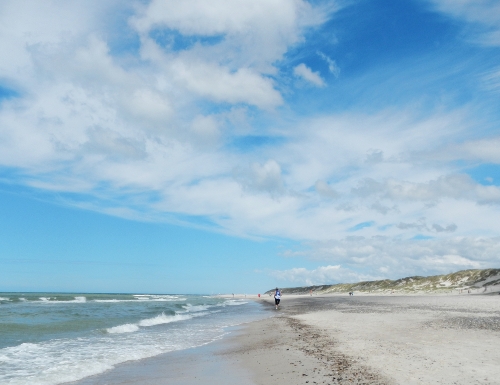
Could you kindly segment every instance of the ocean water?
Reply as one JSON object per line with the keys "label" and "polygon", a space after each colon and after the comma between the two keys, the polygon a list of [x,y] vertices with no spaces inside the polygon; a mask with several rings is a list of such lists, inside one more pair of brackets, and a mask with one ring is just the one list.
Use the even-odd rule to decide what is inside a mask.
{"label": "ocean water", "polygon": [[171,351],[185,349],[205,344],[220,338],[226,333],[228,327],[267,317],[266,313],[260,305],[245,299],[228,299],[206,296],[182,295],[108,294],[0,293],[0,385],[54,385],[77,380],[106,371],[125,361],[142,359]]}

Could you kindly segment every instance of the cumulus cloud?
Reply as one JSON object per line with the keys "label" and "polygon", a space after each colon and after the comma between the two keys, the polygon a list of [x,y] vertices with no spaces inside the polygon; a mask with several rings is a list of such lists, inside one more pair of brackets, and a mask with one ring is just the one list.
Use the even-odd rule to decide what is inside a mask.
{"label": "cumulus cloud", "polygon": [[498,165],[500,162],[500,155],[497,149],[500,144],[500,137],[491,137],[486,139],[474,140],[468,141],[456,146],[451,149],[455,151],[453,151],[452,156],[458,153],[465,158],[473,159],[485,162],[497,163]]}
{"label": "cumulus cloud", "polygon": [[263,109],[271,109],[283,103],[282,98],[279,92],[274,89],[272,80],[262,76],[253,69],[245,68],[241,68],[233,73],[229,68],[213,63],[194,63],[180,60],[175,62],[171,63],[170,69],[175,80],[191,91],[202,97],[208,98],[218,102],[226,102],[234,104],[243,103],[256,106]]}
{"label": "cumulus cloud", "polygon": [[433,224],[432,227],[435,231],[439,233],[442,232],[454,232],[457,230],[457,226],[455,224],[451,224],[444,227],[438,224]]}
{"label": "cumulus cloud", "polygon": [[[474,112],[466,108],[441,108],[423,113],[413,106],[369,112],[336,112],[306,116],[291,110],[281,72],[288,67],[287,53],[306,38],[306,32],[324,22],[332,13],[308,2],[283,0],[235,1],[156,1],[133,3],[90,1],[82,2],[34,2],[2,1],[0,7],[0,83],[13,89],[15,97],[0,99],[0,165],[10,173],[9,182],[61,193],[69,192],[66,203],[115,215],[168,221],[196,226],[185,218],[204,217],[207,229],[244,236],[281,237],[307,242],[329,242],[338,252],[331,253],[333,267],[342,254],[350,264],[369,259],[374,272],[383,267],[388,275],[403,267],[396,256],[407,255],[410,267],[423,268],[416,259],[426,259],[427,266],[445,269],[454,262],[459,266],[484,266],[487,259],[463,252],[468,248],[488,254],[493,245],[474,238],[479,233],[492,239],[500,233],[500,187],[481,185],[460,170],[460,162],[475,164],[482,162],[499,163],[500,138],[492,134],[489,138],[476,132]],[[320,74],[301,63],[294,70],[295,75],[316,86],[326,86]],[[336,279],[334,273],[348,267],[342,262],[342,268],[302,273],[303,280]],[[122,41],[108,15],[122,15],[123,6],[128,8],[121,27],[134,44]],[[337,62],[320,52],[332,75],[339,76]],[[267,145],[241,145],[246,137],[261,138]],[[358,242],[345,241],[353,230],[364,237]],[[423,233],[436,239],[403,242]],[[322,255],[319,245],[312,257]]]}
{"label": "cumulus cloud", "polygon": [[[180,4],[175,1],[163,1],[153,0],[131,18],[130,23],[139,33],[143,43],[141,52],[143,57],[169,73],[169,80],[175,84],[185,88],[203,98],[209,98],[216,102],[243,103],[270,110],[284,103],[281,96],[270,76],[277,72],[274,63],[282,58],[289,47],[299,41],[305,28],[320,24],[325,20],[325,11],[315,8],[305,1],[264,0],[252,1],[241,0],[229,2],[222,0],[213,1],[209,5],[205,2],[197,0],[189,0]],[[177,37],[172,30],[185,37],[194,38],[211,36],[220,37],[212,44],[196,44],[178,50],[168,45],[161,44],[152,37],[151,32],[160,31],[164,34],[170,34],[174,42]]]}
{"label": "cumulus cloud", "polygon": [[394,205],[391,207],[384,205],[377,201],[370,206],[370,208],[384,215],[392,211],[399,212],[399,211],[396,205]]}
{"label": "cumulus cloud", "polygon": [[417,222],[409,223],[404,223],[402,222],[397,225],[398,228],[403,230],[414,229],[418,231],[433,232],[441,233],[444,232],[455,232],[457,229],[457,225],[453,224],[453,223],[446,226],[442,226],[435,223],[431,225],[433,226],[428,226],[425,218],[420,218]]}
{"label": "cumulus cloud", "polygon": [[342,239],[310,243],[309,257],[313,259],[347,266],[354,271],[358,271],[361,267],[368,275],[377,276],[380,272],[380,267],[384,267],[383,273],[390,277],[395,278],[410,275],[423,275],[443,273],[447,273],[461,269],[489,268],[495,266],[500,249],[500,237],[454,237],[443,239],[391,239],[387,237],[368,237],[351,236]]}
{"label": "cumulus cloud", "polygon": [[493,186],[482,186],[473,181],[469,175],[446,175],[425,183],[420,183],[404,181],[399,181],[390,179],[379,182],[370,178],[367,178],[361,181],[358,186],[352,189],[353,194],[364,197],[375,195],[397,201],[434,201],[445,198],[464,199],[470,199],[482,204],[495,204],[500,203],[500,188]]}
{"label": "cumulus cloud", "polygon": [[325,182],[321,180],[317,180],[315,184],[315,188],[318,193],[323,196],[333,199],[335,199],[339,197],[339,193],[337,192],[333,189]]}
{"label": "cumulus cloud", "polygon": [[[21,7],[19,2],[7,1],[1,4],[0,51],[10,58],[0,64],[0,78],[23,91],[20,96],[3,102],[0,117],[1,128],[0,161],[5,166],[25,168],[33,173],[31,182],[41,186],[62,186],[58,172],[71,170],[75,179],[86,180],[85,186],[99,185],[103,182],[111,186],[139,186],[143,189],[165,185],[175,178],[194,178],[190,170],[199,175],[209,168],[214,175],[230,171],[218,154],[196,154],[201,146],[218,143],[225,114],[190,114],[199,102],[210,100],[216,103],[247,104],[264,109],[272,109],[284,102],[270,75],[275,71],[272,63],[283,55],[289,46],[302,38],[303,28],[321,23],[326,15],[302,1],[290,2],[273,1],[257,3],[245,1],[237,3],[217,2],[206,8],[203,2],[184,3],[181,7],[175,2],[152,2],[134,9],[135,14],[129,21],[141,34],[140,57],[114,55],[104,37],[112,34],[106,29],[114,26],[101,22],[106,15],[124,7],[117,2],[76,2],[69,4],[54,2],[40,6]],[[198,46],[179,52],[163,47],[150,36],[149,32],[155,28],[173,29],[182,34],[224,34],[219,44],[200,51]],[[232,55],[236,45],[247,50],[247,55]],[[34,181],[42,177],[53,181]],[[55,16],[58,22],[46,22]],[[207,16],[200,19],[199,11]],[[216,162],[220,170],[213,170]],[[278,7],[281,12],[270,12]],[[44,170],[43,176],[35,170]]]}
{"label": "cumulus cloud", "polygon": [[[325,13],[312,7],[309,3],[301,0],[296,1],[276,0],[260,0],[254,1],[238,0],[230,2],[222,0],[215,0],[209,3],[199,0],[190,0],[179,3],[172,0],[163,1],[153,0],[135,16],[131,20],[132,25],[144,36],[154,28],[167,28],[175,30],[184,35],[193,36],[215,36],[222,35],[224,39],[223,45],[231,46],[238,43],[244,56],[233,60],[242,60],[261,61],[266,65],[280,57],[286,50],[288,46],[298,41],[301,37],[301,28],[322,23],[325,19]],[[260,55],[256,55],[256,49]]]}
{"label": "cumulus cloud", "polygon": [[249,169],[236,170],[236,178],[242,181],[243,186],[252,190],[268,192],[273,196],[281,195],[285,191],[284,184],[282,177],[282,171],[280,165],[275,160],[271,159],[262,164],[256,162],[251,165]]}
{"label": "cumulus cloud", "polygon": [[309,270],[305,268],[296,268],[280,271],[278,270],[268,273],[277,280],[294,283],[300,285],[316,285],[340,283],[356,282],[365,280],[374,279],[374,276],[363,275],[342,267],[339,265],[330,265],[326,266],[321,266],[315,269]]}
{"label": "cumulus cloud", "polygon": [[295,76],[299,77],[319,87],[321,87],[325,86],[325,83],[318,72],[314,72],[308,67],[303,63],[302,63],[295,67],[294,68],[294,72]]}
{"label": "cumulus cloud", "polygon": [[383,161],[383,151],[379,150],[371,150],[367,153],[365,162],[369,164],[375,164]]}
{"label": "cumulus cloud", "polygon": [[191,132],[194,133],[194,138],[199,138],[198,144],[203,146],[207,145],[211,145],[217,143],[221,135],[221,125],[216,116],[211,116],[197,115],[193,120],[191,124]]}

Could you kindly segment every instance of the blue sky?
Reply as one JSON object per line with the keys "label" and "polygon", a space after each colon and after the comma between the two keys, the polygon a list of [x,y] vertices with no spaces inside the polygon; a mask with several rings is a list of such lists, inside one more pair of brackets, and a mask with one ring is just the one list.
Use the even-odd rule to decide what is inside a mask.
{"label": "blue sky", "polygon": [[500,26],[500,6],[494,1],[411,0],[307,1],[270,0],[154,1],[3,1],[0,5],[0,129],[0,290],[130,292],[261,292],[275,286],[292,286],[447,273],[461,269],[498,267],[500,251]]}

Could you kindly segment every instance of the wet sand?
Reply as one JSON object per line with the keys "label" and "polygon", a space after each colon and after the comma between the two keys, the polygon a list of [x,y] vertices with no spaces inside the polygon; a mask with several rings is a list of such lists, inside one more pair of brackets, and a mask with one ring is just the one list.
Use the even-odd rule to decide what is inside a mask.
{"label": "wet sand", "polygon": [[255,385],[331,384],[500,384],[500,296],[284,296],[280,311],[275,311],[270,298],[258,299],[269,311],[270,318],[250,323],[234,329],[227,337],[206,346],[179,352],[169,353],[149,359],[123,364],[108,372],[74,383],[80,385],[157,384],[222,384]]}
{"label": "wet sand", "polygon": [[[179,351],[170,352],[150,358],[119,364],[113,369],[101,374],[89,377],[79,381],[67,383],[73,385],[168,385],[172,384],[181,385],[235,385],[255,385],[251,379],[252,373],[238,364],[238,358],[223,357],[228,347],[228,341],[222,339],[200,347]],[[237,334],[237,328],[232,332]]]}

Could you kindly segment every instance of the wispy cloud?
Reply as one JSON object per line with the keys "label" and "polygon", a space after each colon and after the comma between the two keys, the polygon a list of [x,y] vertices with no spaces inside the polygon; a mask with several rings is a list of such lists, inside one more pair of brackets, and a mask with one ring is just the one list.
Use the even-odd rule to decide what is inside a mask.
{"label": "wispy cloud", "polygon": [[336,77],[338,77],[340,73],[340,69],[334,60],[333,60],[322,52],[318,52],[318,54],[328,65],[329,72],[335,76]]}
{"label": "wispy cloud", "polygon": [[326,266],[321,266],[315,269],[309,270],[305,268],[295,268],[287,270],[277,271],[273,271],[268,273],[273,277],[279,281],[284,281],[288,283],[294,283],[298,285],[316,285],[340,283],[346,283],[377,279],[373,276],[365,275],[343,268],[339,265],[330,265]]}
{"label": "wispy cloud", "polygon": [[[348,270],[353,272],[370,271],[372,275],[370,279],[378,275],[396,278],[411,275],[427,275],[435,273],[447,273],[462,269],[490,268],[496,266],[497,256],[500,251],[500,237],[454,237],[443,239],[408,239],[404,240],[386,237],[368,237],[350,236],[342,239],[310,243],[308,253],[310,258],[319,262],[336,263]],[[344,282],[348,282],[346,277],[339,273],[337,277],[332,271],[329,281],[316,280],[315,283],[331,283],[338,282],[341,277]]]}
{"label": "wispy cloud", "polygon": [[[9,97],[0,98],[0,164],[9,182],[52,193],[66,203],[132,219],[152,219],[248,237],[286,238],[305,243],[331,244],[343,252],[331,253],[328,270],[295,274],[313,282],[329,277],[336,280],[334,265],[356,264],[357,258],[370,258],[370,275],[425,268],[446,269],[452,266],[486,266],[500,234],[500,187],[478,181],[467,169],[484,164],[500,165],[500,137],[497,132],[498,110],[492,96],[497,90],[499,63],[487,58],[497,58],[498,6],[490,2],[444,1],[413,5],[421,10],[418,16],[446,13],[454,22],[439,16],[431,41],[451,41],[455,49],[434,49],[429,53],[404,42],[422,29],[407,31],[387,41],[376,40],[380,51],[373,50],[371,39],[358,46],[349,39],[361,34],[349,12],[336,19],[336,8],[300,0],[218,1],[153,1],[147,2],[50,2],[43,5],[4,0],[0,8],[0,87],[10,90]],[[357,257],[358,244],[347,240],[358,234],[364,249],[381,251]],[[458,20],[476,26],[451,36]],[[323,38],[334,29],[341,31],[334,43]],[[397,261],[396,255],[408,255],[408,269]],[[330,74],[336,77],[334,87],[326,87]],[[382,17],[383,7],[367,17]],[[489,257],[475,258],[468,249]],[[469,43],[473,42],[475,55],[469,55]],[[119,21],[104,22],[110,14]],[[403,250],[415,250],[415,259]]]}
{"label": "wispy cloud", "polygon": [[461,19],[470,24],[469,26],[473,31],[473,35],[471,38],[483,44],[496,46],[500,45],[500,6],[496,1],[484,0],[477,1],[475,0],[463,0],[459,1],[447,0],[431,0],[431,3],[440,11],[453,17]]}
{"label": "wispy cloud", "polygon": [[325,83],[318,72],[314,72],[308,67],[303,63],[302,63],[295,67],[294,68],[294,72],[295,76],[299,77],[319,87],[321,87],[325,86]]}

